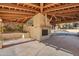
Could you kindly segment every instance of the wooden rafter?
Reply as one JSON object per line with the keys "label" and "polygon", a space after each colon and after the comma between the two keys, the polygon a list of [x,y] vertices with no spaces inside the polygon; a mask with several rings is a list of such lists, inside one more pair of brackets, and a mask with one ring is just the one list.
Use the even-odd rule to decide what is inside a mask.
{"label": "wooden rafter", "polygon": [[24,5],[26,5],[34,7],[40,9],[40,7],[36,5],[29,3],[24,3]]}
{"label": "wooden rafter", "polygon": [[63,6],[62,5],[58,7],[52,8],[52,7],[45,10],[44,13],[52,11],[60,10],[64,9],[62,10],[69,8],[79,6],[79,4],[77,3],[75,4],[67,4]]}
{"label": "wooden rafter", "polygon": [[64,16],[70,15],[79,14],[79,11],[72,11],[74,12],[70,11],[72,12],[68,12],[60,13],[51,13],[53,12],[47,14],[49,15],[53,16],[52,15]]}
{"label": "wooden rafter", "polygon": [[32,16],[28,17],[25,17],[23,21],[21,22],[23,23],[27,20],[31,18]]}
{"label": "wooden rafter", "polygon": [[[60,18],[61,18],[61,17],[65,19],[62,20],[62,22],[61,21],[60,19],[58,20],[57,21],[58,23],[66,22],[68,22],[68,21],[66,18],[70,18],[71,20],[70,19],[69,22],[73,21],[78,21],[78,16],[77,18],[73,15],[79,14],[79,3],[41,3],[37,4],[29,3],[7,3],[3,4],[5,3],[0,3],[0,17],[5,21],[11,21],[15,22],[13,21],[18,22],[23,22],[23,23],[27,20],[31,18],[32,16],[36,15],[36,14],[41,12],[42,13],[45,15],[46,14],[50,16],[51,16],[55,15],[56,19],[58,19],[57,16]],[[74,16],[69,16],[72,15]],[[17,19],[19,20],[16,20]],[[75,19],[77,20],[74,20]]]}
{"label": "wooden rafter", "polygon": [[4,16],[5,18],[5,16],[10,17],[24,17],[33,16],[31,15],[24,15],[14,14],[10,14],[6,13],[8,14],[0,14],[0,17]]}
{"label": "wooden rafter", "polygon": [[58,3],[51,3],[46,5],[45,4],[44,8],[51,7],[49,6],[53,6]]}
{"label": "wooden rafter", "polygon": [[16,10],[17,9],[27,11],[38,12],[37,10],[27,8],[22,6],[18,6],[11,4],[0,4],[0,6],[10,8],[12,8]]}
{"label": "wooden rafter", "polygon": [[17,14],[28,15],[35,15],[32,13],[28,12],[24,12],[20,11],[10,10],[0,9],[0,13],[6,13]]}

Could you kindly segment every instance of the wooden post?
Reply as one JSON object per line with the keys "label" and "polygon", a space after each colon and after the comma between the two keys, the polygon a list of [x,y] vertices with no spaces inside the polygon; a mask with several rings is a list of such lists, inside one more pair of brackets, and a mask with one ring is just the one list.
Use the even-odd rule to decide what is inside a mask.
{"label": "wooden post", "polygon": [[1,28],[0,37],[0,48],[2,48],[3,39],[2,38],[2,19],[0,17],[0,30]]}
{"label": "wooden post", "polygon": [[42,14],[43,11],[43,3],[40,3],[40,10]]}
{"label": "wooden post", "polygon": [[55,31],[56,22],[56,18],[57,17],[53,16],[51,22],[52,22],[51,25],[52,23],[52,27]]}

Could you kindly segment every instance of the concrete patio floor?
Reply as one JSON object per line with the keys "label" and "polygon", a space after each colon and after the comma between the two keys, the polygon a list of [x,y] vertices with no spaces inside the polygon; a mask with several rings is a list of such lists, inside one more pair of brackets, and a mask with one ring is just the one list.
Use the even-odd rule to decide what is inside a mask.
{"label": "concrete patio floor", "polygon": [[0,56],[72,56],[72,54],[59,50],[56,50],[55,48],[48,46],[47,46],[43,43],[36,41],[30,41],[32,42],[24,43],[12,46],[6,48],[0,49]]}
{"label": "concrete patio floor", "polygon": [[56,49],[65,51],[74,55],[79,56],[79,36],[74,35],[72,34],[73,35],[69,34],[68,35],[66,34],[62,34],[61,36],[61,33],[59,33],[54,35],[52,34],[51,36],[47,38],[43,38],[43,40],[41,42],[48,46],[55,47]]}

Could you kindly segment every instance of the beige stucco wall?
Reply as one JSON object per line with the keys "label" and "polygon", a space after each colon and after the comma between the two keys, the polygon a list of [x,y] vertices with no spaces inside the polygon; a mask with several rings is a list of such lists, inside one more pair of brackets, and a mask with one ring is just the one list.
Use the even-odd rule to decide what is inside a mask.
{"label": "beige stucco wall", "polygon": [[39,27],[29,27],[30,35],[31,38],[35,39],[40,40],[41,34],[41,28]]}
{"label": "beige stucco wall", "polygon": [[36,15],[32,18],[34,26],[35,27],[40,26],[44,26],[45,25],[44,16],[45,15],[43,15],[40,13]]}
{"label": "beige stucco wall", "polygon": [[24,31],[28,31],[28,25],[24,24],[23,27],[23,29]]}

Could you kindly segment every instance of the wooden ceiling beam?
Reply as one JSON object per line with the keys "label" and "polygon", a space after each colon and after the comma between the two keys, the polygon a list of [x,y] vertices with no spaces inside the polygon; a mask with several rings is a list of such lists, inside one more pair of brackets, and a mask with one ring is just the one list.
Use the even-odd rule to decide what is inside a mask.
{"label": "wooden ceiling beam", "polygon": [[[25,22],[22,20],[21,19],[24,19],[27,20],[27,18],[31,18],[32,16],[28,16],[27,15],[25,16],[24,14],[22,17],[21,15],[0,15],[0,16],[2,19],[6,19],[7,21],[10,20],[10,21],[16,21],[17,23],[18,21],[15,20],[20,20],[21,22]],[[26,19],[25,19],[26,18]]]}
{"label": "wooden ceiling beam", "polygon": [[16,16],[19,17],[23,17],[34,16],[32,15],[27,15],[17,14],[5,13],[0,13],[0,16],[4,16],[13,17],[11,16],[16,17]]}
{"label": "wooden ceiling beam", "polygon": [[33,16],[23,17],[17,17],[19,18],[14,17],[2,16],[1,18],[5,21],[10,21],[15,22],[13,21],[18,22],[20,21],[23,22],[25,21],[23,19],[27,20],[27,18],[31,18]]}
{"label": "wooden ceiling beam", "polygon": [[75,18],[77,17],[68,16],[56,15],[57,16],[64,18],[66,17],[71,18]]}
{"label": "wooden ceiling beam", "polygon": [[2,19],[8,19],[6,20],[11,19],[11,20],[14,19],[25,18],[23,17],[18,17],[10,16],[12,17],[5,16],[1,16]]}
{"label": "wooden ceiling beam", "polygon": [[78,14],[79,14],[79,8],[75,8],[77,9],[70,9],[61,11],[63,12],[60,11],[50,12],[46,14],[50,15],[63,15],[61,16],[67,15]]}
{"label": "wooden ceiling beam", "polygon": [[79,12],[70,12],[68,13],[59,13],[55,14],[51,13],[48,13],[48,15],[53,16],[53,15],[64,16],[68,16],[72,15],[79,14]]}
{"label": "wooden ceiling beam", "polygon": [[19,3],[17,3],[17,6],[19,6]]}
{"label": "wooden ceiling beam", "polygon": [[32,16],[28,17],[25,17],[23,21],[21,22],[23,23],[27,20],[31,18]]}
{"label": "wooden ceiling beam", "polygon": [[57,3],[51,3],[46,5],[42,8],[47,8],[48,7],[56,5],[54,4],[59,4]]}
{"label": "wooden ceiling beam", "polygon": [[8,13],[19,14],[30,15],[36,15],[34,13],[30,12],[20,11],[16,10],[12,10],[4,9],[0,8],[0,13]]}
{"label": "wooden ceiling beam", "polygon": [[13,17],[19,19],[17,18],[22,18],[31,17],[33,16],[26,16],[22,15],[24,16],[18,15],[9,15],[11,16],[7,15],[1,15],[0,13],[0,17],[4,17],[11,18]]}
{"label": "wooden ceiling beam", "polygon": [[0,6],[10,8],[17,9],[21,10],[34,12],[38,13],[38,11],[33,9],[31,9],[21,6],[19,6],[11,4],[4,4],[0,3]]}
{"label": "wooden ceiling beam", "polygon": [[44,11],[44,13],[52,11],[61,10],[62,10],[73,7],[79,6],[79,4],[77,3],[73,4],[67,4],[63,6],[62,5],[59,7],[52,8],[51,6],[51,9],[49,8]]}
{"label": "wooden ceiling beam", "polygon": [[24,3],[24,5],[26,5],[34,7],[40,9],[40,6],[35,5],[31,3]]}
{"label": "wooden ceiling beam", "polygon": [[[70,9],[59,10],[55,11],[47,12],[49,13],[63,13],[70,12],[79,11],[79,6],[75,7],[74,7]],[[62,11],[63,12],[61,12],[61,11]]]}

